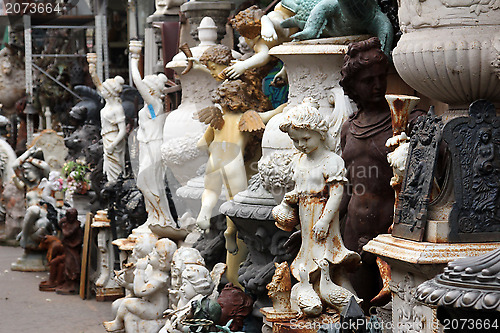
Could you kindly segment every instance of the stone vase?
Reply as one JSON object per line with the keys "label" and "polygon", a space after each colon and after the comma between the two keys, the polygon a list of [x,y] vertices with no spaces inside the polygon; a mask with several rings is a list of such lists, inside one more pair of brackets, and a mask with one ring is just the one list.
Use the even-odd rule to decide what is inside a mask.
{"label": "stone vase", "polygon": [[400,25],[403,34],[392,54],[395,68],[405,82],[419,92],[433,99],[449,104],[449,111],[444,114],[445,121],[458,116],[465,115],[469,104],[478,99],[487,99],[496,105],[497,109],[500,105],[500,24],[500,7],[497,1],[486,1],[464,0],[460,1],[432,0],[421,1],[401,0],[399,8]]}
{"label": "stone vase", "polygon": [[271,49],[269,54],[277,57],[284,62],[288,74],[289,88],[288,104],[282,113],[275,116],[269,121],[264,132],[262,143],[262,157],[259,163],[259,171],[263,177],[265,188],[271,192],[277,202],[281,202],[284,193],[292,189],[290,162],[292,156],[296,151],[291,140],[286,133],[280,131],[279,126],[283,121],[288,111],[302,102],[305,97],[313,97],[319,105],[319,111],[330,124],[329,138],[327,142],[332,150],[339,152],[339,141],[341,125],[346,120],[351,108],[349,101],[339,84],[341,76],[340,72],[348,43],[367,38],[365,36],[351,36],[344,37],[285,43]]}

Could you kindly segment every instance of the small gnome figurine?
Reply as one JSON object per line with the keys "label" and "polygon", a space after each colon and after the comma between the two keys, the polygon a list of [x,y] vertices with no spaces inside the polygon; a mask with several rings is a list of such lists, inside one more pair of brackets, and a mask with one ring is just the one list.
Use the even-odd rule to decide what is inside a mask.
{"label": "small gnome figurine", "polygon": [[66,211],[66,215],[58,222],[62,230],[63,237],[62,241],[64,248],[65,259],[64,272],[65,281],[63,285],[56,288],[56,293],[61,294],[74,294],[78,291],[81,266],[81,254],[83,239],[83,233],[80,222],[77,218],[78,214],[77,209],[71,208]]}

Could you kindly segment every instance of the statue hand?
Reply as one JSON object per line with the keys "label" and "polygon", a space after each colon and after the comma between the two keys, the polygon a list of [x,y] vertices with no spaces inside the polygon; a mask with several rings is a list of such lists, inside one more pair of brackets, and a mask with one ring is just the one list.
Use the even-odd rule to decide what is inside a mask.
{"label": "statue hand", "polygon": [[132,56],[132,58],[139,58],[141,54],[142,46],[142,42],[138,41],[131,40],[129,44],[129,50]]}
{"label": "statue hand", "polygon": [[278,39],[278,36],[275,29],[274,28],[271,23],[270,27],[269,25],[262,25],[261,32],[261,38],[266,41],[268,42],[272,42]]}
{"label": "statue hand", "polygon": [[97,54],[95,53],[88,53],[86,57],[87,59],[87,63],[88,61],[89,65],[94,65],[94,67],[97,63]]}
{"label": "statue hand", "polygon": [[314,235],[317,241],[320,241],[327,237],[329,229],[329,223],[321,219],[317,221],[313,228]]}
{"label": "statue hand", "polygon": [[224,69],[222,73],[227,77],[231,79],[236,79],[244,73],[247,68],[246,67],[243,63],[243,61],[238,61],[234,64]]}

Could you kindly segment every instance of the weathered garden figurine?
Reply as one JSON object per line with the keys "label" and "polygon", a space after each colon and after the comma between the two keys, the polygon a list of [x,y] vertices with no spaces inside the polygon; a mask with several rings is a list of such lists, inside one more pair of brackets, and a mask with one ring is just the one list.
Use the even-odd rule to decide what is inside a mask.
{"label": "weathered garden figurine", "polygon": [[[389,106],[385,98],[387,84],[388,58],[381,49],[380,41],[375,37],[367,40],[350,44],[341,72],[342,78],[340,82],[345,92],[358,105],[358,111],[349,118],[342,128],[341,137],[342,156],[346,165],[349,184],[345,191],[341,207],[341,214],[346,216],[343,238],[348,249],[361,253],[363,265],[351,276],[351,280],[359,296],[367,301],[372,299],[380,290],[379,274],[375,257],[363,252],[362,248],[370,240],[379,234],[387,232],[393,220],[394,200],[394,192],[389,183],[394,173],[387,160],[388,149],[385,144],[392,135],[391,118]],[[390,299],[388,285],[384,281],[385,289],[372,303],[383,304]]]}
{"label": "weathered garden figurine", "polygon": [[[303,282],[304,274],[299,273],[301,269],[305,271],[305,279],[309,278],[312,285],[318,284],[319,269],[318,262],[324,259],[331,265],[335,266],[333,280],[343,288],[352,289],[345,277],[346,270],[356,267],[360,260],[359,255],[345,247],[340,233],[339,210],[344,188],[346,170],[342,158],[327,148],[325,142],[328,130],[327,122],[318,111],[315,102],[310,98],[306,98],[303,103],[289,111],[280,127],[282,131],[288,133],[299,153],[293,160],[295,188],[286,194],[281,205],[276,206],[273,210],[273,215],[276,221],[276,225],[283,230],[291,230],[296,224],[300,223],[302,242],[301,247],[297,256],[291,265],[291,272],[296,279]],[[298,215],[296,211],[298,206]]]}
{"label": "weathered garden figurine", "polygon": [[47,235],[40,241],[39,248],[47,251],[46,257],[49,267],[49,279],[41,282],[40,281],[39,288],[40,291],[55,291],[57,286],[63,285],[64,281],[64,264],[65,258],[64,247],[61,241],[57,236],[51,235]]}
{"label": "weathered garden figurine", "polygon": [[126,333],[137,332],[135,333],[157,331],[163,323],[162,317],[163,313],[168,307],[168,300],[167,289],[169,281],[169,274],[171,258],[176,248],[176,244],[167,238],[163,238],[156,242],[154,250],[145,258],[138,260],[135,266],[134,279],[134,293],[136,297],[125,298],[121,303],[117,311],[116,318],[112,321],[104,322],[103,324],[107,332],[119,331],[125,329]]}
{"label": "weathered garden figurine", "polygon": [[81,255],[83,240],[83,231],[80,225],[80,221],[78,219],[78,210],[71,208],[66,211],[65,216],[59,221],[59,225],[62,231],[62,242],[64,249],[64,253],[65,257],[64,262],[64,284],[56,288],[56,293],[61,294],[74,294],[79,290],[79,286],[81,263]]}
{"label": "weathered garden figurine", "polygon": [[170,225],[175,224],[170,211],[164,184],[164,176],[165,171],[162,163],[161,154],[161,148],[163,136],[163,128],[166,116],[163,104],[163,91],[168,78],[164,74],[152,75],[148,75],[141,79],[139,68],[139,62],[142,46],[139,42],[131,41],[129,48],[131,55],[131,61],[130,68],[133,80],[135,85],[145,102],[144,107],[138,112],[139,124],[139,128],[137,134],[137,139],[139,142],[139,169],[137,177],[137,185],[143,194],[148,215],[147,222],[143,225],[146,227],[153,222],[160,225]]}
{"label": "weathered garden figurine", "polygon": [[254,68],[262,67],[271,61],[273,57],[269,55],[269,50],[273,47],[289,40],[290,30],[282,27],[280,23],[294,14],[279,5],[269,14],[265,15],[263,11],[254,5],[238,13],[231,21],[232,26],[245,38],[247,45],[253,48],[255,54],[243,61],[238,61],[223,71],[224,75],[231,79],[235,79],[242,75],[246,70]]}
{"label": "weathered garden figurine", "polygon": [[96,65],[97,61],[97,55],[90,52],[87,56],[87,60],[89,64],[89,72],[96,87],[100,95],[104,98],[106,102],[105,106],[101,110],[101,132],[104,149],[104,158],[103,171],[109,181],[117,179],[119,174],[124,171],[125,167],[126,127],[126,119],[120,95],[123,89],[124,79],[119,76],[108,79],[102,83],[97,75]]}

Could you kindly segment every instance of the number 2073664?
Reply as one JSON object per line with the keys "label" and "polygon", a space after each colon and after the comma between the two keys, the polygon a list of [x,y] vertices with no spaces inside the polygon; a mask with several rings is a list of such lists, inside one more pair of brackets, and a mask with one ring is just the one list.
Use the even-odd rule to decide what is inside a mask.
{"label": "number 2073664", "polygon": [[5,14],[10,15],[39,15],[62,14],[63,8],[60,3],[42,2],[11,2],[5,2]]}

